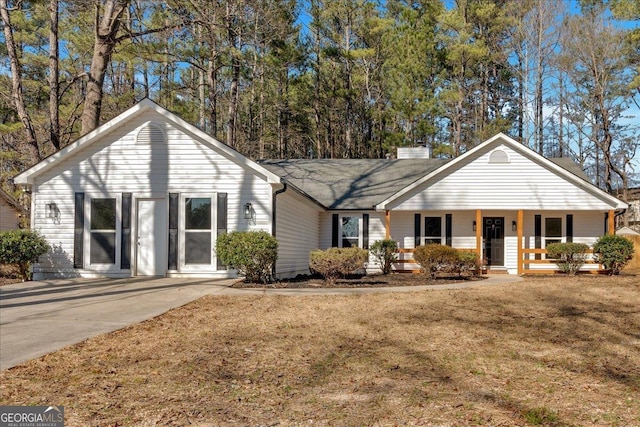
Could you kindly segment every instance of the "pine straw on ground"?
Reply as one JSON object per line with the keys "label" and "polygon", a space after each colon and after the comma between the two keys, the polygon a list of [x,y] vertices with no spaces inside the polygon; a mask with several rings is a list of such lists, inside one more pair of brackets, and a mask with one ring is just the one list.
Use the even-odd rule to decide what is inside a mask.
{"label": "pine straw on ground", "polygon": [[474,425],[509,426],[544,425],[563,426],[640,425],[640,281],[638,277],[571,277],[529,278],[512,285],[445,291],[430,291],[349,296],[210,296],[129,328],[95,338],[0,373],[0,405],[65,405],[66,426],[307,426],[422,425],[459,426]]}
{"label": "pine straw on ground", "polygon": [[325,280],[318,276],[301,276],[289,279],[281,279],[269,284],[245,282],[241,280],[233,285],[234,288],[275,288],[279,289],[314,288],[363,288],[407,286],[438,285],[482,280],[486,279],[486,276],[466,275],[446,275],[442,274],[438,277],[432,278],[428,275],[423,273],[419,274],[413,274],[395,273],[385,275],[381,274],[363,275],[355,275],[351,277],[336,279],[334,282]]}

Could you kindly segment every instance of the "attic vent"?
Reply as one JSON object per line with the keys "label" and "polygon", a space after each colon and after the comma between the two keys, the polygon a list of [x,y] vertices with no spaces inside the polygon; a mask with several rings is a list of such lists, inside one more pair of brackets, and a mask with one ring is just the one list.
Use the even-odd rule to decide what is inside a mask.
{"label": "attic vent", "polygon": [[509,158],[506,152],[502,150],[496,150],[491,153],[491,154],[489,158],[489,163],[509,163]]}
{"label": "attic vent", "polygon": [[148,123],[142,127],[139,132],[136,139],[137,144],[159,144],[164,143],[165,138],[164,133],[160,126],[152,123]]}

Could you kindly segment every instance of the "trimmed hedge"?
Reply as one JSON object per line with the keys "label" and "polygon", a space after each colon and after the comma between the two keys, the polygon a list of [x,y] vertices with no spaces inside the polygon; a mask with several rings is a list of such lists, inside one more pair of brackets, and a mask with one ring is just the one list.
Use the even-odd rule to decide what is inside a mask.
{"label": "trimmed hedge", "polygon": [[474,252],[458,250],[448,246],[437,244],[429,244],[416,247],[414,251],[414,259],[421,267],[424,272],[428,273],[431,278],[435,278],[440,273],[453,273],[461,277],[465,273],[480,274],[480,261],[478,255]]}
{"label": "trimmed hedge", "polygon": [[588,245],[581,243],[566,242],[568,243],[556,243],[550,244],[546,247],[547,255],[551,258],[557,259],[557,264],[562,272],[575,275],[585,263],[587,256]]}
{"label": "trimmed hedge", "polygon": [[348,248],[332,248],[325,250],[315,250],[310,253],[310,260],[309,267],[311,272],[320,274],[327,281],[332,282],[339,278],[364,270],[368,257],[368,251],[357,247],[352,247]]}
{"label": "trimmed hedge", "polygon": [[593,249],[596,260],[602,264],[605,268],[610,270],[612,275],[617,275],[628,263],[632,258],[635,251],[633,242],[623,236],[622,235],[606,235],[599,238],[594,245]]}
{"label": "trimmed hedge", "polygon": [[46,240],[41,236],[39,232],[31,230],[9,230],[0,232],[0,264],[10,264],[17,265],[24,281],[29,280],[31,275],[30,270],[31,263],[37,261],[38,257],[47,253],[50,247]]}
{"label": "trimmed hedge", "polygon": [[216,243],[216,253],[221,262],[229,267],[237,270],[239,275],[244,276],[246,281],[254,283],[266,283],[271,280],[272,268],[277,259],[277,255],[278,243],[275,237],[265,231],[235,231],[219,236]]}
{"label": "trimmed hedge", "polygon": [[375,241],[370,248],[370,252],[380,264],[383,274],[389,274],[391,271],[392,265],[398,258],[398,245],[396,241],[389,239]]}
{"label": "trimmed hedge", "polygon": [[480,275],[481,268],[481,264],[480,259],[477,253],[468,251],[457,250],[458,256],[455,264],[454,265],[454,270],[459,276],[463,276],[466,272],[473,275]]}

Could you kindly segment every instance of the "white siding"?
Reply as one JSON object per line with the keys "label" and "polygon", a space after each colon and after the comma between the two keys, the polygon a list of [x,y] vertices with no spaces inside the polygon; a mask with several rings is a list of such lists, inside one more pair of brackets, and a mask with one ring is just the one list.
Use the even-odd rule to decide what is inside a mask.
{"label": "white siding", "polygon": [[[332,245],[332,214],[362,217],[365,214],[369,214],[369,245],[373,244],[375,241],[385,239],[386,232],[385,227],[385,218],[384,213],[371,211],[328,211],[330,212],[325,212],[320,215],[320,228],[321,232],[320,237],[320,249],[329,249]],[[362,239],[362,230],[361,228],[360,233],[361,241]]]}
{"label": "white siding", "polygon": [[[223,192],[228,194],[228,230],[262,230],[271,231],[271,185],[253,171],[238,165],[198,140],[184,130],[165,123],[163,117],[153,112],[147,112],[133,118],[65,161],[59,163],[36,179],[33,188],[33,227],[39,229],[54,247],[54,252],[48,256],[56,259],[56,269],[45,260],[33,271],[49,275],[69,274],[73,269],[74,192],[85,192],[87,205],[91,197],[117,197],[123,192],[133,192],[133,216],[132,227],[135,227],[135,213],[136,199],[153,197],[166,198],[168,193],[197,194],[209,194],[214,198],[216,193]],[[151,121],[164,131],[166,143],[161,143],[137,140],[137,134]],[[60,211],[60,218],[56,221],[46,218],[46,205],[50,202],[56,202]],[[250,201],[256,213],[255,222],[244,219],[242,206]]]}
{"label": "white siding", "polygon": [[433,181],[416,193],[412,192],[395,202],[391,209],[417,211],[424,209],[452,209],[459,210],[482,209],[507,209],[546,210],[559,208],[574,210],[607,210],[612,208],[610,205],[560,176],[506,146],[502,145],[497,148],[503,150],[509,159],[509,163],[493,162],[488,161],[493,151],[484,154],[454,171],[439,181]]}
{"label": "white siding", "polygon": [[320,213],[324,209],[290,188],[286,191],[276,196],[276,236],[279,244],[278,249],[278,260],[276,266],[276,273],[278,277],[292,277],[298,274],[309,274],[309,253],[320,247]]}
{"label": "white siding", "polygon": [[[457,249],[476,249],[476,234],[473,230],[476,212],[477,211],[421,211],[413,212],[391,211],[391,238],[397,241],[400,248],[411,249],[415,247],[414,240],[414,213],[421,213],[421,228],[424,227],[424,216],[444,216],[448,213],[452,214],[452,246]],[[545,218],[562,217],[563,241],[566,241],[566,214],[573,214],[573,241],[587,244],[591,246],[604,232],[604,216],[602,212],[572,211],[524,211],[523,248],[535,248],[535,215],[540,214],[542,218],[542,239],[544,247],[544,224]],[[482,217],[504,217],[505,223],[504,243],[505,267],[509,273],[517,274],[517,231],[512,230],[512,222],[517,220],[517,211],[493,210],[482,210]],[[531,268],[549,269],[549,265],[540,264]],[[414,264],[407,264],[405,268],[419,268]],[[481,223],[476,226],[481,228]]]}
{"label": "white siding", "polygon": [[[566,243],[566,214],[573,214],[573,242],[580,243],[584,243],[592,247],[595,242],[600,236],[604,235],[604,214],[600,212],[564,211],[546,211],[542,212],[525,212],[524,236],[523,243],[524,248],[535,248],[535,214],[541,215],[542,225],[542,240],[541,245],[544,249],[545,243],[545,218],[562,218],[562,241]],[[517,273],[517,245],[514,240],[512,247],[513,254],[512,261],[508,263],[509,273]],[[544,269],[555,268],[555,265],[543,264],[531,264],[529,268],[534,269]],[[597,268],[597,265],[584,265],[584,269],[593,268]]]}
{"label": "white siding", "polygon": [[[321,214],[321,228],[320,249],[329,249],[332,245],[332,214],[362,217],[364,213],[369,215],[369,246],[379,240],[384,240],[386,236],[385,221],[385,217],[384,213],[371,211],[332,211]],[[380,269],[374,257],[371,254],[367,266],[367,273],[380,273]],[[362,241],[363,231],[361,228],[360,233],[360,241]]]}

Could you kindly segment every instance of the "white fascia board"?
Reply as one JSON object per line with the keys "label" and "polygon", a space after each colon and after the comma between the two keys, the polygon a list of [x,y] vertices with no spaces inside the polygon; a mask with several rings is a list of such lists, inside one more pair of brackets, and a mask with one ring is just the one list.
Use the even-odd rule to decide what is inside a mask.
{"label": "white fascia board", "polygon": [[200,140],[219,152],[227,158],[239,165],[250,169],[263,176],[268,183],[281,183],[281,178],[224,144],[160,106],[146,97],[135,105],[72,143],[23,172],[14,177],[14,183],[21,185],[32,185],[36,177],[50,169],[55,164],[77,153],[117,127],[134,116],[148,110],[152,110],[161,115],[166,119],[194,135]]}
{"label": "white fascia board", "polygon": [[111,120],[97,127],[97,128],[70,144],[14,177],[14,184],[28,185],[33,184],[35,178],[49,169],[56,163],[65,159],[80,151],[91,144],[100,136],[107,134],[119,125],[141,111],[149,109],[156,104],[146,98]]}
{"label": "white fascia board", "polygon": [[582,189],[608,203],[615,209],[626,209],[628,205],[594,185],[580,178],[554,163],[522,144],[502,133],[499,133],[458,157],[443,165],[439,168],[426,175],[375,206],[375,210],[381,211],[386,210],[387,205],[420,186],[431,179],[435,176],[455,167],[459,163],[465,161],[468,157],[476,156],[478,152],[497,142],[502,143],[519,152],[533,161],[537,161],[549,169],[554,171],[562,176],[573,184]]}
{"label": "white fascia board", "polygon": [[628,205],[614,196],[599,188],[595,185],[577,176],[529,148],[511,139],[510,148],[511,148],[519,152],[533,161],[538,161],[543,164],[543,166],[557,173],[576,186],[609,204],[610,204],[613,209],[627,209]]}
{"label": "white fascia board", "polygon": [[501,133],[499,133],[490,139],[482,143],[477,146],[454,159],[453,159],[430,173],[419,179],[378,204],[374,206],[375,210],[386,210],[387,205],[407,193],[413,190],[437,175],[455,166],[456,165],[499,138],[512,139]]}
{"label": "white fascia board", "polygon": [[154,109],[164,117],[187,132],[197,137],[200,141],[205,143],[225,157],[242,167],[248,168],[263,176],[266,182],[270,184],[278,184],[282,182],[282,178],[250,159],[241,154],[227,145],[219,141],[210,135],[182,119],[176,115],[161,107],[154,104],[157,108]]}

